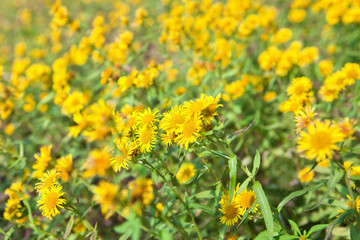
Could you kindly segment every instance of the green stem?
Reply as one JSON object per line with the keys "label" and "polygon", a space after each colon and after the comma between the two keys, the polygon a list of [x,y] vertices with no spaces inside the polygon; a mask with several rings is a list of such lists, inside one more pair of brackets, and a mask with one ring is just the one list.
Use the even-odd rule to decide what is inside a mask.
{"label": "green stem", "polygon": [[226,191],[221,181],[217,176],[213,170],[208,164],[205,159],[200,156],[197,152],[195,152],[199,157],[202,161],[213,176],[215,177],[216,181],[217,181],[221,183],[221,185],[223,192],[227,192]]}
{"label": "green stem", "polygon": [[199,230],[194,217],[188,206],[184,200],[176,190],[170,184],[166,179],[164,175],[158,171],[155,167],[153,167],[151,163],[149,163],[146,159],[142,159],[146,164],[160,176],[167,185],[175,195],[178,200],[183,204],[188,214],[191,218],[193,223],[199,239],[202,240],[202,238]]}

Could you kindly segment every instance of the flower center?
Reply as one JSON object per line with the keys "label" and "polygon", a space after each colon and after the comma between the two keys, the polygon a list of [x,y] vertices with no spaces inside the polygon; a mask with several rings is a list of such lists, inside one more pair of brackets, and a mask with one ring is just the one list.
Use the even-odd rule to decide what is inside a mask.
{"label": "flower center", "polygon": [[312,137],[310,141],[311,145],[313,148],[318,149],[324,149],[328,147],[332,144],[331,136],[328,132],[324,131],[320,131],[316,133],[312,136]]}
{"label": "flower center", "polygon": [[154,117],[152,114],[148,114],[146,115],[145,115],[142,122],[144,123],[142,124],[149,124],[153,121]]}
{"label": "flower center", "polygon": [[228,204],[225,208],[225,216],[229,219],[234,219],[237,215],[237,208],[235,208],[231,203],[229,206]]}
{"label": "flower center", "polygon": [[143,144],[147,144],[151,142],[152,134],[152,132],[150,128],[146,128],[145,131],[144,129],[141,135],[141,141]]}
{"label": "flower center", "polygon": [[196,129],[194,121],[189,121],[183,125],[183,133],[184,137],[191,137],[194,133]]}
{"label": "flower center", "polygon": [[46,196],[45,203],[46,208],[50,210],[55,208],[57,204],[58,200],[58,198],[59,198],[57,193],[55,192],[51,192]]}
{"label": "flower center", "polygon": [[241,203],[242,207],[246,208],[250,208],[255,201],[255,197],[249,192],[245,193],[242,197],[243,198]]}

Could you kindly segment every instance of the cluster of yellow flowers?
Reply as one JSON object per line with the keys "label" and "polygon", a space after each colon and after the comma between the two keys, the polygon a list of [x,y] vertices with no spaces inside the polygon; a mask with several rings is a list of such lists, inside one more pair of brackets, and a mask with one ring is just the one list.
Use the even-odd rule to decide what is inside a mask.
{"label": "cluster of yellow flowers", "polygon": [[[293,67],[297,65],[302,68],[313,62],[318,59],[318,49],[315,47],[306,47],[302,49],[302,44],[297,41],[293,41],[287,49],[283,51],[279,50],[276,46],[271,46],[267,48],[264,52],[259,55],[258,60],[260,66],[263,70],[268,71],[274,68],[275,72],[278,76],[286,76]],[[291,38],[292,34],[290,29],[280,29],[273,37],[273,41],[277,43],[281,43],[286,42]]]}
{"label": "cluster of yellow flowers", "polygon": [[[272,171],[273,159],[281,154],[294,158],[295,169],[289,175],[304,184],[313,184],[317,165],[327,172],[329,167],[342,170],[349,193],[347,205],[358,213],[360,209],[360,197],[353,193],[348,185],[360,175],[360,163],[354,158],[358,153],[353,148],[359,138],[356,127],[358,115],[356,106],[345,103],[349,99],[356,103],[358,96],[360,73],[358,50],[360,11],[360,0],[294,0],[280,7],[280,1],[223,0],[127,0],[121,1],[103,0],[60,1],[35,0],[39,13],[27,1],[15,0],[1,3],[13,10],[14,19],[7,20],[7,14],[0,13],[0,165],[10,172],[0,172],[1,178],[6,175],[6,202],[2,209],[4,219],[37,231],[43,216],[51,220],[66,208],[63,219],[77,216],[72,232],[79,233],[88,230],[95,236],[97,230],[77,211],[71,191],[75,191],[79,206],[96,215],[91,200],[100,206],[98,216],[103,215],[111,224],[119,221],[109,219],[115,215],[128,219],[133,213],[151,223],[143,228],[151,234],[167,235],[167,226],[175,227],[185,239],[194,238],[189,226],[193,226],[199,236],[207,231],[203,225],[199,231],[195,217],[200,219],[205,212],[215,216],[215,220],[230,227],[249,214],[256,221],[266,215],[258,210],[255,183],[258,177],[271,178],[277,185],[281,181],[270,175],[283,169]],[[240,151],[250,155],[256,148],[265,152],[261,164],[267,171],[249,173],[246,159],[240,159]],[[231,172],[231,156],[235,156],[236,169],[242,169],[246,174],[250,185],[243,189],[235,185],[243,175]],[[252,126],[248,145],[244,144],[245,139],[238,135]],[[230,194],[223,187],[228,171],[231,179]],[[33,214],[35,225],[29,214],[29,207],[38,208],[42,214]],[[292,112],[296,130],[291,133],[293,122],[286,117],[287,112]],[[56,238],[60,230],[40,233]],[[215,200],[212,211],[208,210],[210,199]],[[204,186],[216,186],[216,190],[204,190]],[[308,160],[315,160],[310,167],[303,162]],[[199,190],[201,199],[209,199],[196,203]],[[224,234],[232,233],[235,239],[235,227]],[[280,237],[287,232],[284,228],[278,232]],[[37,200],[30,202],[29,196],[36,196]],[[124,226],[115,229],[123,234]],[[13,27],[12,20],[19,25],[19,29]],[[250,126],[243,128],[245,123],[251,121]],[[344,57],[337,59],[342,50]],[[256,238],[251,232],[248,238]],[[16,167],[22,171],[11,171]],[[183,217],[181,211],[189,216]]]}
{"label": "cluster of yellow flowers", "polygon": [[340,92],[353,85],[354,85],[356,79],[360,79],[360,65],[356,63],[346,63],[344,67],[340,70],[326,77],[324,81],[324,85],[320,88],[319,93],[322,100],[326,102],[332,102],[336,99],[337,99]]}
{"label": "cluster of yellow flowers", "polygon": [[326,20],[329,24],[334,25],[340,23],[348,24],[353,23],[360,23],[360,5],[359,1],[355,0],[340,1],[340,0],[329,1],[327,0],[318,0],[313,3],[312,8],[314,12],[318,12],[325,9],[326,15]]}
{"label": "cluster of yellow flowers", "polygon": [[9,198],[6,203],[6,207],[3,215],[6,220],[10,221],[14,218],[16,223],[22,223],[27,220],[27,216],[23,216],[21,209],[22,207],[21,200],[22,202],[23,198],[27,198],[29,197],[24,191],[24,187],[21,182],[14,182],[9,188],[5,190],[5,194],[9,196]]}
{"label": "cluster of yellow flowers", "polygon": [[[221,207],[220,211],[224,214],[219,220],[224,224],[229,225],[233,225],[239,221],[245,213],[247,209],[250,209],[255,202],[256,198],[254,191],[250,190],[248,191],[246,187],[243,191],[239,192],[240,185],[238,184],[234,191],[232,199],[230,201],[228,192],[223,194],[219,203]],[[253,213],[256,213],[258,210],[258,204],[253,208]]]}
{"label": "cluster of yellow flowers", "polygon": [[[293,80],[287,89],[287,94],[290,95],[289,99],[280,106],[280,110],[284,112],[292,111],[295,114],[296,132],[300,134],[297,141],[298,145],[297,150],[304,153],[308,160],[316,159],[320,166],[325,167],[329,167],[329,162],[333,157],[335,151],[340,149],[337,144],[344,142],[347,139],[353,139],[354,125],[358,122],[354,119],[345,118],[342,122],[326,120],[314,119],[318,114],[311,106],[315,101],[314,94],[312,90],[312,81],[305,77],[293,78]],[[355,79],[359,79],[360,65],[352,63],[347,63],[343,69],[329,76],[325,80],[325,84],[320,88],[319,93],[322,100],[326,102],[330,102],[337,98],[339,93],[347,86],[354,85]],[[314,175],[310,168],[304,168],[299,173],[299,178],[301,182],[307,182],[311,181]],[[354,170],[352,175],[357,175]],[[327,87],[331,89],[326,90]]]}

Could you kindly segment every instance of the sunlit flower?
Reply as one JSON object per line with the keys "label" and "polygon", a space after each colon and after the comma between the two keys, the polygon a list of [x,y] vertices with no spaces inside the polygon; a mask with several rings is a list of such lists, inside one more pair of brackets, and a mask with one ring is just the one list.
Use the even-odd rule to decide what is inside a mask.
{"label": "sunlit flower", "polygon": [[343,136],[339,129],[335,126],[330,124],[330,121],[327,120],[323,122],[317,121],[309,126],[307,132],[303,131],[302,130],[301,135],[298,140],[298,144],[297,148],[299,152],[305,152],[306,157],[310,160],[316,158],[316,160],[320,161],[326,158],[331,159],[334,153],[334,151],[339,149],[336,143],[343,142]]}
{"label": "sunlit flower", "polygon": [[298,133],[305,128],[306,128],[313,122],[313,118],[318,114],[313,112],[315,111],[315,109],[310,107],[311,106],[306,106],[305,109],[296,113],[295,119],[296,125],[295,124],[296,130],[297,134]]}
{"label": "sunlit flower", "polygon": [[310,171],[310,168],[306,167],[302,169],[301,169],[298,174],[298,177],[301,183],[302,181],[302,183],[306,182],[306,183],[311,181],[313,179],[314,175],[314,171]]}
{"label": "sunlit flower", "polygon": [[41,214],[46,217],[50,219],[60,213],[58,209],[59,208],[64,208],[64,206],[62,206],[66,203],[66,199],[60,198],[65,194],[62,190],[62,186],[58,185],[53,185],[48,189],[43,189],[45,190],[41,193],[41,197],[40,200],[38,200],[37,204],[42,212]]}
{"label": "sunlit flower", "polygon": [[50,189],[51,186],[55,184],[57,184],[57,180],[59,176],[59,172],[58,174],[55,169],[53,169],[51,170],[46,172],[42,178],[39,180],[41,181],[35,184],[36,185],[35,189],[38,190],[36,191],[41,193],[44,191]]}
{"label": "sunlit flower", "polygon": [[196,168],[195,170],[195,165],[191,163],[184,163],[177,172],[176,177],[179,183],[181,184],[185,183],[191,179],[195,176]]}
{"label": "sunlit flower", "polygon": [[95,202],[101,205],[101,213],[106,216],[104,217],[107,219],[117,210],[116,199],[118,193],[119,187],[119,186],[103,180],[101,181],[100,181],[99,185],[94,188],[93,193],[94,191],[94,196],[93,198]]}
{"label": "sunlit flower", "polygon": [[50,146],[42,146],[40,149],[40,156],[39,154],[35,154],[36,163],[33,165],[33,169],[35,170],[33,173],[34,178],[38,178],[39,180],[43,175],[43,174],[47,167],[49,162],[51,159],[51,153],[52,145],[48,145]]}

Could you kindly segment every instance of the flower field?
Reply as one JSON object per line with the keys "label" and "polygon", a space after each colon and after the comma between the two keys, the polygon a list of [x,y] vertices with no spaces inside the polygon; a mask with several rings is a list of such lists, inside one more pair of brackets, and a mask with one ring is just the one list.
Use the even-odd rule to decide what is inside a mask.
{"label": "flower field", "polygon": [[64,0],[5,0],[0,3],[0,239],[159,239],[163,240],[192,239],[273,239],[282,240],[301,239],[360,239],[360,0]]}

